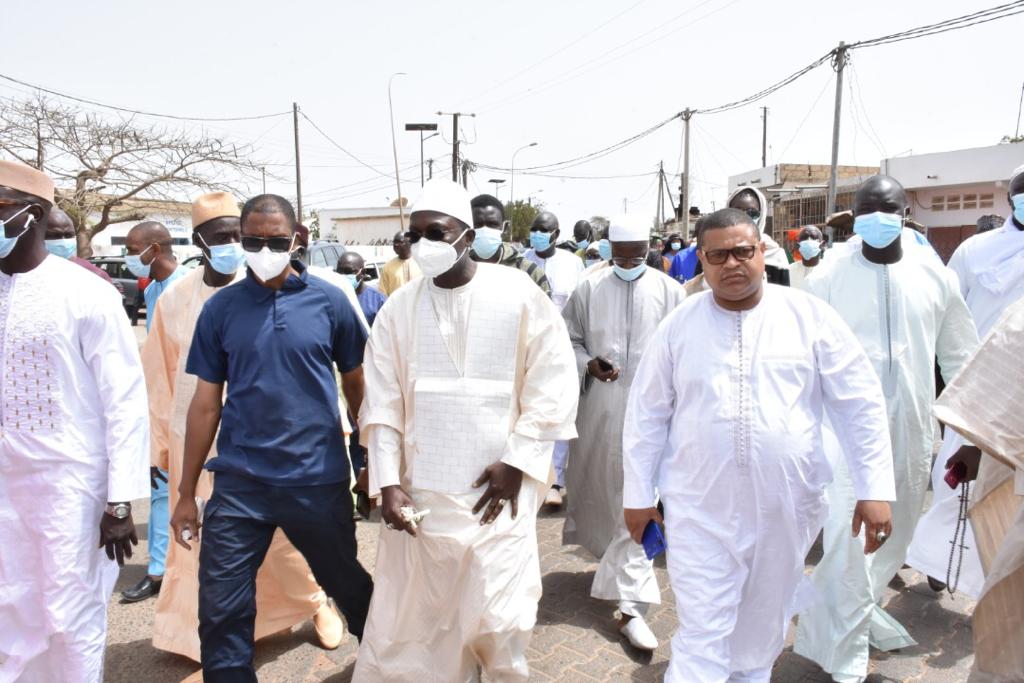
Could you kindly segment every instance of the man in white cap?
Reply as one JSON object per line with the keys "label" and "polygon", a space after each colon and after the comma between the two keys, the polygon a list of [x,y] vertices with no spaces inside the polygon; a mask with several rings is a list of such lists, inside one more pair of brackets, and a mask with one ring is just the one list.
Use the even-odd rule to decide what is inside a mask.
{"label": "man in white cap", "polygon": [[[153,324],[141,351],[149,398],[153,466],[168,472],[171,509],[176,508],[182,473],[187,408],[197,386],[197,378],[185,372],[186,360],[201,308],[215,293],[245,277],[245,256],[240,244],[239,205],[233,196],[223,191],[200,195],[192,204],[193,244],[202,251],[203,264],[166,291],[151,314]],[[274,536],[257,578],[257,610],[255,639],[298,625],[312,615],[321,645],[331,650],[339,645],[343,635],[342,623],[311,574],[306,561],[279,529]],[[198,554],[171,543],[163,583],[158,597],[154,622],[153,646],[199,661],[198,608]],[[209,472],[202,473],[195,494],[208,501],[213,481]],[[216,456],[215,446],[209,455]]]}
{"label": "man in white cap", "polygon": [[145,386],[136,341],[116,290],[68,260],[49,254],[43,242],[49,213],[54,203],[54,182],[43,173],[16,162],[0,161],[0,557],[0,681],[102,681],[107,605],[123,559],[130,556],[137,541],[130,501],[148,496],[148,427]]}
{"label": "man in white cap", "polygon": [[798,605],[805,558],[827,514],[822,492],[832,473],[822,449],[823,408],[836,426],[855,484],[856,507],[846,520],[846,534],[859,534],[866,525],[864,552],[874,552],[891,532],[889,503],[894,497],[891,453],[881,386],[852,332],[832,309],[801,291],[764,283],[764,245],[759,231],[747,212],[729,208],[703,216],[696,247],[710,291],[690,296],[666,318],[649,343],[630,390],[624,429],[624,501],[626,525],[638,543],[651,521],[661,521],[655,505],[659,495],[664,502],[669,573],[677,600],[680,626],[672,640],[672,654],[665,680],[674,683],[768,682],[773,662],[783,648],[787,625]]}
{"label": "man in white cap", "polygon": [[527,651],[541,590],[535,517],[550,476],[552,442],[575,437],[576,379],[571,343],[557,308],[522,270],[472,261],[468,254],[474,240],[469,194],[455,182],[437,178],[426,185],[409,218],[412,255],[425,275],[396,291],[377,315],[365,353],[366,396],[359,422],[369,452],[370,496],[380,495],[383,521],[376,564],[376,588],[353,678],[357,683],[477,680],[480,668],[495,683],[528,681]]}
{"label": "man in white cap", "polygon": [[[1007,198],[1011,214],[1002,226],[969,238],[955,250],[947,266],[957,274],[958,284],[969,308],[980,338],[984,338],[1007,308],[1024,296],[1024,165],[1013,171],[1008,182]],[[932,473],[933,500],[928,512],[920,519],[908,554],[907,563],[929,576],[932,589],[943,589],[950,567],[950,542],[954,540],[958,523],[964,528],[963,553],[952,565],[957,581],[952,588],[977,599],[983,586],[984,578],[976,541],[971,526],[960,521],[961,497],[943,481],[951,458],[966,443],[954,430],[946,430],[943,446],[935,460]],[[972,458],[971,467],[976,471],[982,453],[976,449],[967,449],[962,455]],[[993,461],[991,466],[1007,480],[1012,472]]]}
{"label": "man in white cap", "polygon": [[643,547],[632,541],[622,515],[622,431],[628,393],[645,348],[661,321],[685,298],[684,287],[668,276],[646,266],[651,222],[645,216],[627,215],[611,219],[609,231],[612,253],[611,267],[597,271],[577,287],[563,312],[575,353],[581,392],[577,422],[578,439],[571,444],[572,466],[565,477],[573,495],[569,498],[562,542],[581,545],[601,560],[589,594],[594,598],[617,601],[621,616],[620,630],[635,648],[654,651],[658,641],[644,620],[649,604],[660,604],[660,595],[651,560],[646,557]]}

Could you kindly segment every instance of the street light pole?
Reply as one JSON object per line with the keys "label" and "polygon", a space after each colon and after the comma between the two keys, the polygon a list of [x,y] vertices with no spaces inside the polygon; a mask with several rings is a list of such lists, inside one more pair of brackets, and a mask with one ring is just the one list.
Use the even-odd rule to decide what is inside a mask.
{"label": "street light pole", "polygon": [[495,185],[494,195],[497,199],[500,185],[506,182],[505,179],[489,179],[489,182]]}
{"label": "street light pole", "polygon": [[439,134],[435,132],[431,135],[424,137],[423,131],[437,131],[437,124],[429,123],[408,123],[404,125],[406,131],[418,131],[420,138],[420,160],[421,182],[421,188],[424,184],[424,141]]}
{"label": "street light pole", "polygon": [[509,201],[514,211],[514,168],[515,158],[518,153],[523,150],[537,145],[537,142],[532,142],[519,148],[513,153],[511,162],[510,173],[510,197]]}
{"label": "street light pole", "polygon": [[399,210],[401,231],[404,232],[404,209],[400,181],[400,177],[397,154],[397,145],[395,133],[393,112],[391,87],[394,77],[407,75],[403,72],[396,72],[390,76],[388,83],[388,100],[391,134],[393,145],[393,153],[397,191],[397,202]]}

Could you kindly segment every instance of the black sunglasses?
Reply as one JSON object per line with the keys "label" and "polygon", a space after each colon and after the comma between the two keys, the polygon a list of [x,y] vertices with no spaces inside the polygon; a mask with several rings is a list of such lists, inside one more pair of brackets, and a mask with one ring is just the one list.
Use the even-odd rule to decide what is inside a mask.
{"label": "black sunglasses", "polygon": [[754,246],[739,246],[729,249],[719,249],[708,251],[704,251],[705,260],[712,265],[723,265],[731,254],[738,262],[744,262],[752,259],[758,246]]}
{"label": "black sunglasses", "polygon": [[294,239],[294,237],[276,237],[266,238],[251,236],[242,236],[241,243],[243,250],[254,253],[261,251],[265,245],[272,252],[283,253],[291,250]]}

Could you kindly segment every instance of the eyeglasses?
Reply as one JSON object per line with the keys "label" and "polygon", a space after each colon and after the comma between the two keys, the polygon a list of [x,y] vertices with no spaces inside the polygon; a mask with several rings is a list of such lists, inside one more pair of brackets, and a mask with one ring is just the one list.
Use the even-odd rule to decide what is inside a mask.
{"label": "eyeglasses", "polygon": [[719,249],[703,252],[707,263],[713,265],[724,265],[731,254],[738,262],[744,262],[752,259],[757,249],[757,245],[745,245],[731,248],[732,249]]}
{"label": "eyeglasses", "polygon": [[645,263],[646,259],[642,257],[627,258],[621,257],[613,257],[612,262],[622,268],[635,268]]}
{"label": "eyeglasses", "polygon": [[243,250],[254,253],[261,251],[265,245],[272,252],[282,253],[291,251],[294,240],[294,235],[291,237],[276,237],[266,238],[251,236],[242,236],[241,243]]}

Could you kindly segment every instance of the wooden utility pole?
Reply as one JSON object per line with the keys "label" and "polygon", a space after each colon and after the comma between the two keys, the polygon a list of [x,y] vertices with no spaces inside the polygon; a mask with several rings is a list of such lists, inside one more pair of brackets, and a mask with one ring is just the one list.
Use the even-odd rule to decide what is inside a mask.
{"label": "wooden utility pole", "polygon": [[684,125],[684,165],[683,174],[681,180],[681,191],[680,210],[683,227],[684,239],[689,239],[689,210],[690,194],[689,190],[690,180],[690,120],[694,112],[688,108],[682,114]]}
{"label": "wooden utility pole", "polygon": [[664,223],[663,198],[664,200],[664,179],[663,162],[659,161],[658,182],[659,186],[658,193],[658,203],[657,207],[658,229],[660,231]]}
{"label": "wooden utility pole", "polygon": [[303,211],[302,200],[301,177],[300,149],[299,136],[299,109],[297,103],[293,103],[293,116],[294,134],[295,158],[297,209],[298,222],[302,222]]}
{"label": "wooden utility pole", "polygon": [[453,148],[452,159],[452,178],[453,182],[458,182],[459,178],[460,163],[459,154],[459,127],[458,123],[461,116],[466,116],[475,117],[474,113],[453,112],[449,113],[438,111],[437,115],[442,116],[449,115],[453,117],[453,137],[452,144]]}
{"label": "wooden utility pole", "polygon": [[831,163],[826,210],[826,214],[830,214],[836,211],[837,183],[837,173],[842,100],[843,74],[847,58],[847,45],[841,41],[833,54],[833,67],[837,72],[833,130]]}
{"label": "wooden utility pole", "polygon": [[463,160],[462,165],[462,183],[464,188],[468,189],[468,176],[470,169],[471,164],[470,164],[469,160]]}
{"label": "wooden utility pole", "polygon": [[261,169],[262,183],[262,194],[266,194],[266,167],[262,165]]}
{"label": "wooden utility pole", "polygon": [[434,159],[428,159],[426,163],[428,167],[428,180],[432,180],[433,176],[433,169]]}
{"label": "wooden utility pole", "polygon": [[768,107],[764,106],[762,109],[763,126],[762,137],[762,153],[761,157],[762,161],[762,168],[767,167],[766,155],[767,145],[767,123]]}

